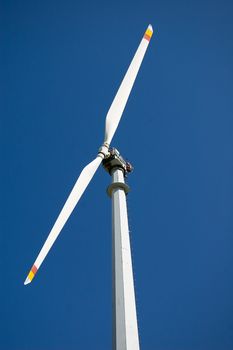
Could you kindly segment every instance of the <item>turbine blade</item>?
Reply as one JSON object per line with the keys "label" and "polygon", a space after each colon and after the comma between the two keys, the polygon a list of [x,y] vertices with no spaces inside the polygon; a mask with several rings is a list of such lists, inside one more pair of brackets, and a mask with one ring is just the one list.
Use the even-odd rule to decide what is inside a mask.
{"label": "turbine blade", "polygon": [[151,25],[149,25],[134,56],[121,84],[106,116],[105,129],[105,138],[104,142],[109,145],[110,145],[112,139],[118,126],[120,120],[132,88],[138,72],[147,49],[148,45],[153,33],[153,29]]}
{"label": "turbine blade", "polygon": [[94,175],[100,164],[102,160],[102,156],[97,156],[95,160],[90,163],[83,169],[72,190],[59,215],[51,231],[31,269],[23,285],[29,284],[32,280],[48,253],[65,224],[83,193]]}

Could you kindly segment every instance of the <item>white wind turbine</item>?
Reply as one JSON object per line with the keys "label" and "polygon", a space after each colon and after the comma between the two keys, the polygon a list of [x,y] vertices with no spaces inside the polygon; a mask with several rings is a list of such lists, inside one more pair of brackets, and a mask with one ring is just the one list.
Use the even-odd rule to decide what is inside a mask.
{"label": "white wind turbine", "polygon": [[117,150],[109,147],[120,120],[136,77],[146,51],[153,32],[152,26],[149,25],[143,37],[127,71],[107,114],[105,124],[105,132],[104,143],[100,148],[96,158],[83,169],[73,188],[44,244],[27,277],[24,283],[26,285],[31,282],[72,212],[102,161],[104,168],[112,175],[112,183],[108,188],[108,192],[112,199],[112,209],[113,231],[112,235],[113,245],[113,321],[113,350],[139,350],[139,345],[137,321],[134,288],[131,256],[126,199],[126,195],[129,189],[124,180],[125,175],[132,170],[132,166],[122,158]]}

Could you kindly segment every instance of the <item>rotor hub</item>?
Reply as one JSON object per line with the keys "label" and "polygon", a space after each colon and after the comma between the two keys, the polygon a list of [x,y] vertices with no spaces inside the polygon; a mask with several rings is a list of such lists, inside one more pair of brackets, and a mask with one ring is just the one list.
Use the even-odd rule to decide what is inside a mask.
{"label": "rotor hub", "polygon": [[109,157],[110,153],[109,152],[109,144],[106,142],[104,142],[102,146],[99,148],[98,155],[103,159],[107,157]]}

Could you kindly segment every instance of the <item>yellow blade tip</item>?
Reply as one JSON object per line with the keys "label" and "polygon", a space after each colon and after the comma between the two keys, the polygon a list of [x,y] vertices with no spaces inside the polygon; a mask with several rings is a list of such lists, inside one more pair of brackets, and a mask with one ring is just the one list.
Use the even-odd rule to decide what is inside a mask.
{"label": "yellow blade tip", "polygon": [[24,285],[26,285],[30,283],[31,283],[31,282],[33,279],[38,269],[35,265],[33,265],[24,283]]}
{"label": "yellow blade tip", "polygon": [[24,281],[24,285],[26,285],[30,283],[31,283],[31,281],[29,277],[27,276],[26,280]]}
{"label": "yellow blade tip", "polygon": [[149,24],[148,27],[148,28],[153,34],[153,28],[151,24]]}

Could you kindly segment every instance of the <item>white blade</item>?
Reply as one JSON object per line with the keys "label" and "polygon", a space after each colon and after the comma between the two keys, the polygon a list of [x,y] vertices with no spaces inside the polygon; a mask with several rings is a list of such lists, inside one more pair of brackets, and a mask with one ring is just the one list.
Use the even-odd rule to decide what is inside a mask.
{"label": "white blade", "polygon": [[30,271],[24,283],[25,285],[31,282],[40,266],[44,260],[55,241],[79,200],[98,168],[102,160],[102,156],[97,156],[97,158],[87,165],[82,171],[71,192],[60,213],[50,233]]}
{"label": "white blade", "polygon": [[106,117],[105,128],[105,138],[104,143],[110,145],[112,139],[119,123],[130,93],[137,75],[139,69],[148,46],[151,37],[153,33],[152,25],[149,25],[140,44],[130,65],[122,82],[114,99]]}

